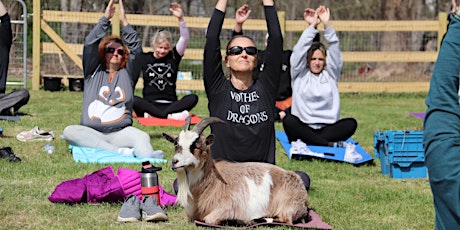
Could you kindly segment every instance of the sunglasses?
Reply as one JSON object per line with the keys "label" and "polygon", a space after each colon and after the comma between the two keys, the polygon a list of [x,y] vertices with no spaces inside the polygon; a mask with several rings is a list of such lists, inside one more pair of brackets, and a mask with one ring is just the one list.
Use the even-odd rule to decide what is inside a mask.
{"label": "sunglasses", "polygon": [[106,49],[106,53],[115,53],[115,50],[119,55],[123,55],[125,53],[124,49],[118,48],[118,49],[111,47],[107,47]]}
{"label": "sunglasses", "polygon": [[236,46],[234,46],[230,48],[226,51],[227,55],[238,55],[242,53],[244,49],[248,55],[256,55],[258,52],[257,48],[252,46],[246,47]]}

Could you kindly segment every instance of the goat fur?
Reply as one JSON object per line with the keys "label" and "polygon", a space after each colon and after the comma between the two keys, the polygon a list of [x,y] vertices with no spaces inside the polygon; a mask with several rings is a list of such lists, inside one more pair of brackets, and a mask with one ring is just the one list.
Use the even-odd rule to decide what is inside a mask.
{"label": "goat fur", "polygon": [[[224,161],[216,161],[211,158],[210,146],[214,143],[214,135],[205,136],[201,135],[202,130],[198,133],[184,129],[178,136],[173,136],[163,133],[164,137],[175,144],[176,152],[172,160],[172,169],[177,173],[178,183],[178,203],[184,207],[187,216],[190,221],[198,220],[211,224],[218,224],[223,221],[232,220],[238,221],[247,225],[254,224],[253,220],[264,218],[273,218],[273,221],[290,224],[308,216],[308,208],[307,204],[308,196],[304,185],[301,179],[295,172],[285,170],[277,166],[266,163],[250,162],[240,163]],[[217,118],[207,118],[199,122],[210,123],[223,122]]]}

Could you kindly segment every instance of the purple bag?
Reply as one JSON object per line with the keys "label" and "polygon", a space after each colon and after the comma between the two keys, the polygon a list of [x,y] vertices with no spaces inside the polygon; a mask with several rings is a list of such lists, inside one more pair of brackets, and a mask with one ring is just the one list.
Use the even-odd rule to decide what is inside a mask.
{"label": "purple bag", "polygon": [[[117,202],[122,201],[131,194],[135,194],[140,199],[142,199],[141,191],[140,172],[130,169],[120,168],[118,171],[118,175],[115,175],[113,168],[109,166],[107,167],[96,171],[81,178],[65,181],[59,184],[48,199],[54,203],[67,203],[71,204],[89,202],[87,203],[108,202]],[[160,193],[160,201],[162,206],[174,206],[176,201],[176,196],[168,193],[159,185]]]}
{"label": "purple bag", "polygon": [[85,202],[91,203],[104,202],[114,202],[123,201],[125,197],[124,195],[124,191],[120,183],[111,166],[96,171],[81,178],[65,181],[58,185],[48,199],[54,203],[69,203],[69,204]]}

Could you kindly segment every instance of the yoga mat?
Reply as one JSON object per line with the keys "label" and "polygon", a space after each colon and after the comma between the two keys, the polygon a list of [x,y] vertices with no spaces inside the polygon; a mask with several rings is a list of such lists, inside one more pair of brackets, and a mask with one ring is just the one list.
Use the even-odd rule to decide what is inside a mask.
{"label": "yoga mat", "polygon": [[423,120],[424,120],[425,116],[425,112],[412,112],[414,113],[409,113],[409,115],[420,119]]}
{"label": "yoga mat", "polygon": [[4,120],[15,121],[19,121],[21,120],[19,115],[13,116],[0,115],[0,120]]}
{"label": "yoga mat", "polygon": [[[290,153],[291,144],[288,139],[284,131],[276,131],[275,133],[276,137],[281,144],[285,150],[286,154],[288,155],[289,159],[298,159],[307,157],[311,157],[332,160],[345,162],[344,160],[345,152],[345,148],[329,147],[323,146],[319,146],[307,145],[312,152],[319,153],[318,155],[313,155],[295,154],[291,156]],[[373,162],[373,157],[369,154],[356,142],[350,138],[346,142],[356,143],[356,150],[362,157],[362,159],[350,164],[359,165],[365,163],[369,163]],[[345,163],[350,163],[349,161]]]}
{"label": "yoga mat", "polygon": [[[166,126],[183,127],[185,124],[185,120],[176,120],[163,118],[151,117],[147,118],[141,117],[136,117],[136,118],[141,125],[148,126]],[[192,114],[191,124],[197,124],[200,120],[201,122],[201,118],[197,116]]]}
{"label": "yoga mat", "polygon": [[119,153],[107,150],[91,148],[69,145],[69,149],[72,153],[75,162],[80,163],[95,163],[100,164],[123,163],[134,163],[138,164],[148,160],[152,163],[165,163],[168,161],[164,159],[150,158],[138,158],[133,156],[129,156],[123,155]]}
{"label": "yoga mat", "polygon": [[322,221],[319,215],[312,210],[309,210],[309,221],[306,223],[289,224],[283,223],[274,222],[270,223],[266,222],[258,223],[253,225],[247,226],[243,226],[239,227],[237,226],[219,225],[209,224],[199,221],[195,220],[195,224],[198,226],[203,227],[220,228],[231,229],[242,229],[255,228],[261,226],[283,226],[300,228],[313,229],[332,229],[332,227],[328,224]]}

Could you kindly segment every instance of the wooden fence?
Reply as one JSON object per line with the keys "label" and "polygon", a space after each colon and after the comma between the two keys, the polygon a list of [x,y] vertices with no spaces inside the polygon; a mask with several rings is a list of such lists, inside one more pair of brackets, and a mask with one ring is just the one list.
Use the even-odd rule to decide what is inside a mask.
{"label": "wooden fence", "polygon": [[[49,26],[49,22],[75,22],[93,24],[98,21],[102,13],[52,11],[40,10],[40,0],[34,0],[34,15],[41,15],[41,17],[33,17],[33,66],[32,89],[37,91],[41,85],[40,66],[40,54],[66,54],[81,69],[82,63],[80,56],[82,52],[82,44],[68,44]],[[439,20],[419,21],[332,21],[336,31],[374,32],[388,32],[403,31],[407,32],[422,31],[436,32],[440,39],[446,31],[447,25],[447,13],[439,13]],[[343,52],[344,62],[435,62],[437,55],[437,51],[387,52]],[[339,82],[339,88],[341,92],[428,92],[429,82],[425,82]],[[172,16],[130,14],[126,15],[132,25],[154,26],[158,22],[157,26],[168,27],[177,27],[177,19]],[[280,12],[279,16],[283,31],[295,31],[302,32],[305,28],[305,21],[284,20],[284,12]],[[178,89],[187,90],[204,90],[202,80],[178,80]],[[187,27],[206,29],[210,18],[202,18],[186,17]],[[245,23],[245,31],[253,30],[266,31],[265,20],[257,20],[253,19]],[[203,49],[187,49],[183,60],[202,60],[203,54]],[[223,29],[232,29],[235,23],[234,19],[227,18],[224,23]],[[42,31],[53,41],[40,43],[40,31]],[[119,31],[120,23],[113,19],[112,26],[112,31]],[[58,76],[65,78],[71,77],[73,78],[82,76]],[[438,38],[438,48],[440,41]]]}

